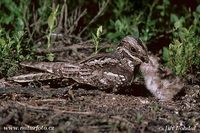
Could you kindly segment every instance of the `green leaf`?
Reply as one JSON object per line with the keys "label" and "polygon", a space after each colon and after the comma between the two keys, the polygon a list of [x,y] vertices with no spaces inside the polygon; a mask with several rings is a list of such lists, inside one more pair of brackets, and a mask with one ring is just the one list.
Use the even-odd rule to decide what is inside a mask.
{"label": "green leaf", "polygon": [[99,38],[103,30],[101,25],[97,30],[96,34],[98,38]]}
{"label": "green leaf", "polygon": [[200,3],[196,8],[196,12],[200,13]]}
{"label": "green leaf", "polygon": [[164,47],[163,50],[163,56],[162,56],[164,61],[167,62],[169,58],[169,49],[166,47]]}
{"label": "green leaf", "polygon": [[93,33],[92,34],[92,38],[94,43],[96,44],[97,40],[97,36]]}
{"label": "green leaf", "polygon": [[182,25],[182,24],[180,20],[178,21],[176,21],[174,25],[175,29],[177,29],[183,26]]}
{"label": "green leaf", "polygon": [[170,22],[173,23],[177,22],[178,20],[178,19],[177,15],[172,13],[170,16]]}
{"label": "green leaf", "polygon": [[56,56],[52,53],[48,53],[50,54],[47,54],[47,58],[49,61],[53,61],[55,57]]}
{"label": "green leaf", "polygon": [[49,17],[48,18],[48,25],[50,29],[51,30],[52,30],[55,24],[54,25],[55,22],[58,9],[59,6],[57,6],[57,8],[53,10]]}

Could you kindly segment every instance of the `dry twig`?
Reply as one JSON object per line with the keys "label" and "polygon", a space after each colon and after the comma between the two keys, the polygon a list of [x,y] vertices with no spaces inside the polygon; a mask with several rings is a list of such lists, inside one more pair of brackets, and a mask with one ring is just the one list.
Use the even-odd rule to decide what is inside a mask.
{"label": "dry twig", "polygon": [[[45,53],[50,53],[48,52],[54,53],[59,52],[70,51],[68,50],[76,51],[82,49],[94,49],[95,47],[95,46],[91,44],[89,45],[84,45],[82,44],[87,44],[91,42],[91,40],[90,40],[88,41],[87,41],[80,43],[72,45],[65,47],[58,48],[42,49],[38,49],[36,53],[40,54]],[[110,44],[106,44],[104,45],[100,45],[99,48],[101,49],[110,48],[114,48],[114,45]]]}
{"label": "dry twig", "polygon": [[109,0],[105,1],[107,2],[104,1],[100,6],[99,4],[99,10],[97,14],[88,24],[89,25],[86,25],[78,35],[79,36],[81,36],[86,29],[88,29],[89,26],[93,23],[101,16],[102,16],[103,13],[107,6],[109,2]]}

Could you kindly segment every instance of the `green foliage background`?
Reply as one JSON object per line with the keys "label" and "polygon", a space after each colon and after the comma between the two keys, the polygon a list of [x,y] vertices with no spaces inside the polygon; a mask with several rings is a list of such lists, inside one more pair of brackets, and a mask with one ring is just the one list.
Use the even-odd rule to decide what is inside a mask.
{"label": "green foliage background", "polygon": [[[138,1],[130,0],[110,0],[105,10],[94,23],[92,23],[80,37],[86,40],[92,38],[98,27],[103,26],[103,32],[101,35],[102,40],[113,42],[117,42],[126,35],[132,35],[140,38],[149,47],[157,47],[156,45],[162,46],[162,56],[163,62],[173,70],[177,74],[183,76],[192,71],[199,70],[200,66],[200,41],[199,37],[200,31],[199,27],[200,25],[200,7],[198,1],[189,1],[185,0],[180,3],[173,0],[142,0]],[[79,21],[77,26],[78,28],[71,33],[74,36],[78,36],[78,33],[98,14],[99,4],[103,3],[103,0],[79,0],[73,1],[59,0],[54,3],[50,0],[37,0],[33,1],[29,0],[1,0],[0,5],[0,77],[13,75],[17,70],[19,62],[24,60],[37,59],[34,55],[35,49],[34,47],[37,39],[46,36],[50,36],[53,31],[49,31],[49,22],[48,20],[55,8],[55,7],[59,7],[56,15],[61,15],[61,11],[63,6],[63,2],[66,1],[68,8],[68,14],[72,16],[74,9],[79,7],[82,11],[87,8],[87,14]],[[167,47],[163,47],[163,42],[159,42],[159,38],[164,38],[168,43]],[[56,20],[53,20],[53,27],[57,26]],[[50,47],[50,38],[46,42]],[[158,43],[153,43],[158,40]]]}

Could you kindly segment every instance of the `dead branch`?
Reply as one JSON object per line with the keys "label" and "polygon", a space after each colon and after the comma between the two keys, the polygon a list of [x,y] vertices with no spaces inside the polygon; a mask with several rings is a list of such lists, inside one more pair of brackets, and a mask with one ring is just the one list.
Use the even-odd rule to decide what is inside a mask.
{"label": "dead branch", "polygon": [[[59,52],[70,51],[76,51],[82,49],[94,49],[95,47],[94,45],[90,44],[91,40],[90,40],[76,44],[65,47],[56,48],[44,49],[39,49],[35,52],[38,54],[45,54],[50,52],[53,53]],[[113,48],[114,48],[114,45],[106,43],[107,44],[103,44],[99,46],[100,49]],[[84,44],[89,44],[87,45],[82,45]]]}
{"label": "dead branch", "polygon": [[81,36],[84,31],[85,33],[86,28],[87,30],[89,26],[96,21],[99,17],[103,15],[104,11],[106,8],[110,0],[105,1],[107,2],[104,1],[100,6],[99,4],[99,10],[96,16],[86,25],[78,35],[79,36]]}
{"label": "dead branch", "polygon": [[70,28],[69,30],[69,34],[71,34],[76,28],[80,19],[87,13],[86,8],[81,14],[81,10],[80,9],[76,9],[74,13],[72,14],[75,14],[71,16],[75,16],[74,21],[73,19],[73,24]]}

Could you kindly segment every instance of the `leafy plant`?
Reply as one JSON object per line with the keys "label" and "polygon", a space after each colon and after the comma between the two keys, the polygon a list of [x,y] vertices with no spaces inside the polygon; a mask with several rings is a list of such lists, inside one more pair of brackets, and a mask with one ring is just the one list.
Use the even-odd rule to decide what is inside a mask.
{"label": "leafy plant", "polygon": [[[108,25],[108,30],[107,28],[108,33],[106,35],[106,39],[107,37],[110,41],[115,42],[119,41],[121,38],[127,35],[133,35],[139,37],[139,27],[138,29],[139,24],[141,24],[143,20],[141,19],[143,19],[142,14],[143,16],[143,12],[131,12],[134,4],[128,1],[129,0],[120,1],[122,0],[118,0],[114,2],[113,15],[114,16],[112,20],[111,19]],[[130,15],[126,15],[129,13],[130,13]]]}
{"label": "leafy plant", "polygon": [[181,38],[178,38],[181,40],[175,39],[172,40],[174,41],[170,44],[169,49],[169,54],[168,63],[167,63],[174,71],[177,75],[181,75],[182,76],[186,74],[189,70],[192,70],[192,66],[198,62],[200,57],[197,53],[199,50],[198,46],[200,43],[199,37],[198,36],[194,36],[194,33],[189,33],[189,30],[185,29],[184,28],[185,34],[184,32],[185,39]]}
{"label": "leafy plant", "polygon": [[[23,53],[24,52],[22,46],[23,36],[24,38],[24,32],[22,31],[12,33],[14,34],[5,33],[1,28],[0,33],[0,73],[1,77],[3,75],[10,76],[14,74],[18,68],[18,62],[26,59],[30,59],[31,57],[27,55],[21,53]],[[29,55],[31,55],[30,52]]]}
{"label": "leafy plant", "polygon": [[199,69],[200,61],[200,57],[199,53],[200,49],[200,37],[196,34],[198,31],[196,20],[198,18],[195,18],[193,24],[188,28],[184,27],[186,19],[182,17],[181,18],[177,20],[174,24],[173,40],[171,44],[169,45],[169,49],[165,48],[164,47],[163,54],[163,58],[167,63],[168,66],[178,75],[183,76],[189,71],[191,71],[193,66],[196,65]]}
{"label": "leafy plant", "polygon": [[[159,29],[155,27],[158,26],[160,22],[165,22],[165,17],[168,15],[166,10],[169,5],[169,0],[164,0],[160,5],[158,0],[145,2],[142,1],[138,2],[142,7],[142,10],[137,8],[136,6],[135,6],[137,2],[131,2],[126,0],[124,1],[117,0],[116,2],[115,0],[115,5],[116,5],[113,11],[115,18],[111,20],[108,26],[108,32],[106,37],[110,40],[116,42],[114,41],[118,41],[123,37],[127,35],[132,35],[138,37],[140,37],[144,42],[148,42],[152,37],[157,35],[158,33],[163,31],[166,30],[166,26],[164,29],[161,25]],[[156,12],[162,12],[162,14],[156,14]],[[159,18],[159,19],[156,18],[160,17]]]}
{"label": "leafy plant", "polygon": [[31,14],[27,14],[29,13],[29,9],[30,1],[28,0],[19,0],[18,2],[10,0],[1,0],[0,3],[0,9],[1,7],[0,14],[0,77],[5,76],[10,76],[17,72],[18,66],[18,62],[23,60],[32,58],[32,54],[31,49],[27,43],[29,39],[27,36],[25,29],[26,29],[26,24],[30,18]]}
{"label": "leafy plant", "polygon": [[92,33],[92,37],[95,47],[95,54],[99,53],[98,52],[99,43],[101,38],[100,37],[103,31],[102,26],[99,26],[96,32],[96,34]]}
{"label": "leafy plant", "polygon": [[[47,48],[49,49],[51,45],[51,38],[52,34],[55,29],[56,23],[56,17],[58,10],[59,6],[57,6],[56,9],[53,9],[52,12],[48,18],[48,22],[47,20],[49,28],[49,32],[47,36]],[[47,54],[47,58],[49,61],[53,61],[54,59],[54,54],[53,53],[49,53]]]}
{"label": "leafy plant", "polygon": [[27,6],[29,6],[30,2],[29,0],[19,0],[19,2],[18,3],[14,1],[10,0],[1,0],[0,3],[1,10],[0,11],[0,27],[7,27],[11,26],[15,31],[19,31],[24,30],[25,26],[25,22],[28,18],[27,17],[29,16],[26,16]]}
{"label": "leafy plant", "polygon": [[114,42],[118,41],[119,40],[124,36],[129,35],[133,35],[137,37],[139,37],[139,31],[138,26],[140,22],[140,18],[138,18],[142,16],[139,16],[135,18],[123,17],[114,21],[111,20],[111,25],[114,25],[114,32],[110,32],[107,34],[107,38],[108,38]]}

